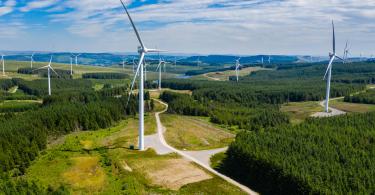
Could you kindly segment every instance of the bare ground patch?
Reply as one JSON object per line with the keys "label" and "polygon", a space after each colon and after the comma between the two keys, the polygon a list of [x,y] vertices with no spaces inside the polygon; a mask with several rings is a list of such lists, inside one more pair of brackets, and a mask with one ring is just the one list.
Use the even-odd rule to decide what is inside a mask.
{"label": "bare ground patch", "polygon": [[135,163],[136,169],[141,170],[145,173],[146,177],[150,180],[153,185],[161,186],[168,189],[175,190],[179,190],[183,186],[188,184],[202,181],[213,178],[213,177],[201,169],[197,167],[190,162],[184,159],[165,159],[161,160],[156,160],[144,162],[140,166]]}

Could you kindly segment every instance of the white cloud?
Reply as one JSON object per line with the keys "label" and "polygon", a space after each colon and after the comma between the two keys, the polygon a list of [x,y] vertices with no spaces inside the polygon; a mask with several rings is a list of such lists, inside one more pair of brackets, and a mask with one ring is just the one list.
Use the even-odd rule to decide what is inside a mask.
{"label": "white cloud", "polygon": [[26,12],[36,9],[46,8],[51,6],[54,5],[60,1],[58,0],[34,0],[36,1],[32,1],[28,3],[24,7],[20,8],[20,11],[25,12]]}
{"label": "white cloud", "polygon": [[[374,19],[375,1],[371,0],[202,0],[198,1],[186,0],[159,0],[157,4],[145,5],[129,9],[148,46],[156,45],[172,51],[184,52],[217,53],[238,53],[247,54],[270,53],[323,54],[329,49],[330,37],[330,21],[334,18],[337,28],[338,45],[348,39],[357,47],[366,50],[373,50],[375,43]],[[57,0],[41,0],[28,3],[22,10],[28,10],[42,8],[46,8],[52,22],[66,25],[66,30],[79,40],[100,42],[100,44],[80,44],[83,50],[93,49],[102,50],[132,50],[137,47],[136,39],[132,31],[127,18],[122,9],[119,0],[59,0],[59,4],[55,4]],[[71,10],[63,13],[62,10]],[[55,11],[61,12],[56,15]]]}
{"label": "white cloud", "polygon": [[10,13],[14,11],[14,7],[17,3],[16,0],[5,0],[4,2],[2,1],[0,5],[0,16],[2,16]]}

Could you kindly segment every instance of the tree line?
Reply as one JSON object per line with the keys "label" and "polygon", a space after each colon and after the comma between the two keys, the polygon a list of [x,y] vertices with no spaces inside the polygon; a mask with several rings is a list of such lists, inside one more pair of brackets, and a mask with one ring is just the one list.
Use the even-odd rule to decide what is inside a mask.
{"label": "tree line", "polygon": [[345,96],[344,101],[347,102],[357,103],[370,104],[375,104],[375,90],[369,90],[363,93],[359,93],[359,94]]}
{"label": "tree line", "polygon": [[102,72],[104,73],[86,73],[82,75],[82,78],[87,79],[123,79],[130,78],[128,74],[122,73],[106,73]]}

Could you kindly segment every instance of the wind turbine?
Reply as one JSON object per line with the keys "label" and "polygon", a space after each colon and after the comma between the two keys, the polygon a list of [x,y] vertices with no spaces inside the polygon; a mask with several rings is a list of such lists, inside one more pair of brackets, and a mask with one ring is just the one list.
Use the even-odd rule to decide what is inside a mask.
{"label": "wind turbine", "polygon": [[75,57],[75,65],[78,66],[78,57],[82,54],[78,54],[76,55],[72,54],[73,57]]}
{"label": "wind turbine", "polygon": [[164,71],[165,69],[165,64],[166,64],[164,60],[162,60],[159,56],[159,63],[156,70],[159,70],[159,83],[158,81],[159,89],[160,92],[161,88],[161,76],[162,68],[164,65]]}
{"label": "wind turbine", "polygon": [[348,41],[346,41],[346,44],[344,50],[343,61],[344,65],[347,61],[349,52],[349,48]]}
{"label": "wind turbine", "polygon": [[240,65],[241,67],[240,60],[241,58],[237,59],[236,62],[235,68],[237,83],[239,80],[239,71]]}
{"label": "wind turbine", "polygon": [[73,58],[74,57],[70,56],[70,75],[73,75]]}
{"label": "wind turbine", "polygon": [[122,60],[122,68],[124,71],[125,67],[125,64],[126,58]]}
{"label": "wind turbine", "polygon": [[336,57],[337,58],[342,60],[342,59],[336,55],[336,47],[335,34],[335,30],[334,23],[332,20],[333,38],[333,48],[332,53],[329,53],[330,60],[323,80],[325,79],[327,82],[326,95],[325,108],[325,112],[329,113],[329,108],[330,90],[331,83],[332,69],[333,63]]}
{"label": "wind turbine", "polygon": [[264,63],[264,58],[262,56],[261,60],[262,66]]}
{"label": "wind turbine", "polygon": [[48,95],[51,96],[51,70],[58,76],[59,76],[57,72],[53,69],[51,65],[52,61],[52,57],[51,55],[50,61],[48,65],[34,70],[32,71],[36,71],[42,69],[47,68],[48,76]]}
{"label": "wind turbine", "polygon": [[5,75],[5,58],[4,60],[5,55],[3,54],[1,54],[2,68],[2,73],[4,77]]}
{"label": "wind turbine", "polygon": [[3,76],[5,76],[5,58],[4,60],[5,55],[3,54],[1,54],[1,62],[3,65]]}
{"label": "wind turbine", "polygon": [[268,61],[269,64],[271,64],[271,56],[269,56]]}
{"label": "wind turbine", "polygon": [[135,57],[133,57],[133,73],[135,73],[136,69]]}
{"label": "wind turbine", "polygon": [[30,60],[31,66],[29,67],[33,68],[33,64],[34,60],[33,58],[35,54],[34,52],[30,57]]}
{"label": "wind turbine", "polygon": [[130,93],[131,95],[135,82],[135,81],[139,73],[139,95],[138,93],[139,99],[139,150],[143,151],[144,149],[144,66],[143,68],[144,62],[144,58],[147,53],[154,53],[163,52],[163,51],[155,49],[148,49],[144,44],[134,23],[123,0],[120,0],[121,3],[127,15],[135,33],[140,44],[138,48],[138,52],[140,57],[138,63],[137,69],[134,77],[132,83],[129,96],[128,103],[130,99]]}
{"label": "wind turbine", "polygon": [[200,62],[200,57],[198,57],[197,64],[198,68],[200,66],[201,60]]}

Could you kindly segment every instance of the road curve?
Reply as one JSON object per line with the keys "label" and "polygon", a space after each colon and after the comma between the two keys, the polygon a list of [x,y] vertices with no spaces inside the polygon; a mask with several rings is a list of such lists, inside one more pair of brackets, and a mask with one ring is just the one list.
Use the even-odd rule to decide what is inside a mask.
{"label": "road curve", "polygon": [[[329,110],[332,111],[328,113],[324,112],[318,112],[310,116],[315,117],[330,117],[342,115],[346,114],[346,112],[330,107],[329,106]],[[322,101],[318,104],[324,108],[325,106],[325,101],[326,100]],[[340,97],[338,98],[334,98],[330,100],[333,100],[341,99],[344,97]]]}
{"label": "road curve", "polygon": [[164,137],[165,128],[162,124],[160,118],[160,114],[166,112],[168,108],[168,104],[165,103],[161,101],[154,99],[157,101],[162,104],[166,107],[163,111],[155,113],[156,121],[157,122],[158,136],[160,141],[165,147],[174,152],[194,162],[213,174],[218,176],[228,182],[238,187],[245,192],[252,195],[256,195],[259,194],[255,192],[246,186],[245,186],[226,176],[218,172],[205,163],[190,155],[186,152],[178,150],[179,149],[174,148],[167,143]]}

